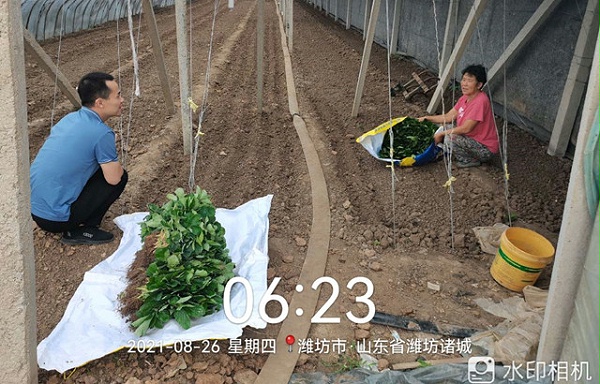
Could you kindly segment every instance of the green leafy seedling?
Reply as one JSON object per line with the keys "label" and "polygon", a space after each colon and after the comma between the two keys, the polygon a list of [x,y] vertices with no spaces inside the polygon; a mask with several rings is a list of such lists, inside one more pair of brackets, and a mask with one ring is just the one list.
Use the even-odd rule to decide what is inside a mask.
{"label": "green leafy seedling", "polygon": [[215,214],[216,210],[206,192],[198,187],[195,193],[186,194],[180,187],[172,194],[168,194],[166,203],[160,207],[154,204],[149,204],[149,214],[141,224],[141,234],[143,241],[150,233],[158,233],[158,240],[154,250],[155,261],[149,265],[146,272],[148,279],[147,284],[140,288],[143,304],[137,312],[137,319],[132,325],[137,336],[144,336],[150,329],[163,327],[169,320],[174,319],[184,329],[189,329],[193,320],[210,314],[220,310],[223,304],[223,295],[225,284],[233,275],[234,264],[229,256],[224,235],[226,231],[216,219]]}
{"label": "green leafy seedling", "polygon": [[437,125],[428,121],[419,122],[417,119],[406,117],[404,120],[394,125],[391,130],[393,134],[393,148],[391,148],[391,143],[390,130],[386,131],[379,154],[380,158],[390,158],[390,153],[393,153],[393,158],[400,160],[411,156],[420,154],[426,150],[429,145],[433,142],[433,136],[438,127]]}

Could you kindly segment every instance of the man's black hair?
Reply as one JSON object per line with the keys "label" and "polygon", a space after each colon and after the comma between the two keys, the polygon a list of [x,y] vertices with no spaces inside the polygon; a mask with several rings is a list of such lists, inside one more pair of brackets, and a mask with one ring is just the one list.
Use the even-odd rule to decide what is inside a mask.
{"label": "man's black hair", "polygon": [[483,87],[487,81],[486,69],[481,65],[477,64],[478,65],[470,65],[465,68],[462,72],[462,75],[467,74],[474,76],[478,82],[481,82]]}
{"label": "man's black hair", "polygon": [[107,99],[110,95],[110,90],[106,84],[107,81],[113,81],[114,77],[110,74],[99,72],[93,72],[82,77],[78,85],[77,90],[83,106],[89,107],[93,106],[96,99],[100,98]]}

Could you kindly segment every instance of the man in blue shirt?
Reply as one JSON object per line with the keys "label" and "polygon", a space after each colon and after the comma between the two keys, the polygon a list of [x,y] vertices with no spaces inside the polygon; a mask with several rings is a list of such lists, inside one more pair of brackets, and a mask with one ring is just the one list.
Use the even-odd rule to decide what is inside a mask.
{"label": "man in blue shirt", "polygon": [[111,117],[121,115],[123,101],[119,87],[113,76],[105,73],[95,72],[84,76],[80,81],[77,89],[83,106],[80,110],[70,113],[62,119],[52,128],[49,136],[39,151],[31,166],[30,176],[32,217],[41,229],[55,233],[63,233],[62,242],[68,244],[96,244],[110,242],[114,237],[112,233],[99,229],[102,220],[109,208],[123,192],[129,176],[119,162],[116,148],[114,131],[104,122]]}

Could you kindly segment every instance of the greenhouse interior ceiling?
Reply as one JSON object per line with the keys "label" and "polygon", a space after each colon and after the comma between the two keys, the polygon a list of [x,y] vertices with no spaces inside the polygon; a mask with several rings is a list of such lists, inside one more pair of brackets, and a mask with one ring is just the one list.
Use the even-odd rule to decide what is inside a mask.
{"label": "greenhouse interior ceiling", "polygon": [[[91,28],[109,21],[117,20],[127,16],[130,8],[132,14],[138,14],[142,7],[141,0],[21,0],[23,26],[31,32],[35,37],[39,41]],[[173,5],[176,0],[151,0],[155,9]]]}

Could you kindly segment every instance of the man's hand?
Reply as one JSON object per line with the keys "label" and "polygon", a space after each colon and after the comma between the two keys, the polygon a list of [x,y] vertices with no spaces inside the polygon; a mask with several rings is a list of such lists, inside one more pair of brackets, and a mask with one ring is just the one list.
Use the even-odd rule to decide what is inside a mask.
{"label": "man's hand", "polygon": [[427,116],[423,116],[416,119],[419,121],[420,122],[426,121]]}

